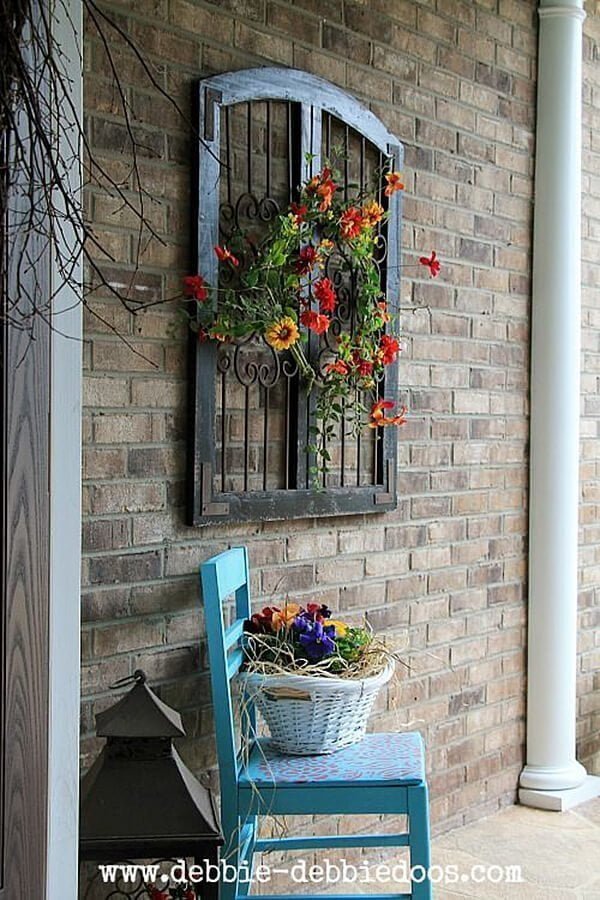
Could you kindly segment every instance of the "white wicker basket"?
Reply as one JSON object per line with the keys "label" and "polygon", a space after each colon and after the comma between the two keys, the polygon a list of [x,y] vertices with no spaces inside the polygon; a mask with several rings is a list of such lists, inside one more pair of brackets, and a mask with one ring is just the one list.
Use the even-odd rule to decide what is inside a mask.
{"label": "white wicker basket", "polygon": [[269,729],[273,744],[280,752],[291,755],[311,755],[331,753],[357,742],[364,737],[368,718],[378,691],[391,678],[395,667],[392,659],[379,674],[360,680],[297,675],[267,675],[243,672],[239,674],[240,685],[255,703]]}

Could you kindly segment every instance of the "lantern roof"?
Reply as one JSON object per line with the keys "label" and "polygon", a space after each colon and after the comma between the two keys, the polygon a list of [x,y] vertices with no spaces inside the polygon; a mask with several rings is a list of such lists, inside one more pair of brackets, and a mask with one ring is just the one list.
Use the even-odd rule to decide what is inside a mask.
{"label": "lantern roof", "polygon": [[150,737],[185,737],[185,732],[180,714],[162,701],[146,684],[146,674],[141,670],[136,670],[132,678],[123,679],[114,686],[120,686],[132,680],[136,681],[134,687],[116,703],[108,709],[96,715],[96,732],[99,737],[120,737],[125,738]]}
{"label": "lantern roof", "polygon": [[211,793],[190,771],[174,748],[169,753],[155,759],[136,758],[135,755],[114,758],[106,746],[82,781],[81,792],[80,838],[89,849],[113,845],[126,849],[137,841],[145,842],[148,850],[153,852],[170,840],[199,842],[208,841],[223,843]]}

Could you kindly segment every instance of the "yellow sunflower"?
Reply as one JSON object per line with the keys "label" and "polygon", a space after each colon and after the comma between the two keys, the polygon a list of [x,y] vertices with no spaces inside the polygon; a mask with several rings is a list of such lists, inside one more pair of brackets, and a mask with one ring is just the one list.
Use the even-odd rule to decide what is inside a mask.
{"label": "yellow sunflower", "polygon": [[296,343],[299,338],[299,331],[297,325],[291,317],[285,316],[268,327],[265,333],[265,341],[277,351],[287,350]]}

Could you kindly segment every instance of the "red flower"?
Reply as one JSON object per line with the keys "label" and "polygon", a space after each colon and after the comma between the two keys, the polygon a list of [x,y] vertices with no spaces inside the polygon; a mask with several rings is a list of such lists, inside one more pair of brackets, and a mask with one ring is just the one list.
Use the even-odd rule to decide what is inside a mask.
{"label": "red flower", "polygon": [[402,175],[398,172],[394,171],[385,175],[385,179],[387,184],[383,193],[388,197],[392,196],[397,191],[404,189],[404,185],[402,182]]}
{"label": "red flower", "polygon": [[348,240],[359,236],[365,224],[361,211],[355,207],[349,207],[342,215],[340,221],[340,232],[343,239]]}
{"label": "red flower", "polygon": [[320,335],[327,331],[331,320],[325,315],[319,314],[315,311],[311,310],[305,310],[300,317],[300,322],[315,333]]}
{"label": "red flower", "polygon": [[262,611],[258,616],[269,621],[271,621],[274,612],[280,612],[279,608],[275,607],[264,607]]}
{"label": "red flower", "polygon": [[203,343],[207,341],[210,336],[206,329],[199,327],[197,334],[197,339],[199,343]]}
{"label": "red flower", "polygon": [[185,891],[184,892],[183,896],[183,900],[196,900],[196,894],[193,889],[190,888]]}
{"label": "red flower", "polygon": [[419,258],[419,263],[424,266],[429,268],[431,277],[435,277],[440,273],[441,265],[436,255],[436,251],[432,250],[430,258],[424,256]]}
{"label": "red flower", "polygon": [[322,313],[329,312],[333,312],[335,308],[337,300],[336,294],[331,281],[329,278],[323,278],[313,284],[313,292],[315,297],[319,303],[319,308]]}
{"label": "red flower", "polygon": [[154,886],[149,886],[149,892],[150,900],[170,900],[170,892],[158,888]]}
{"label": "red flower", "polygon": [[231,252],[227,247],[215,246],[214,249],[219,261],[224,262],[228,261],[235,267],[239,266],[239,260]]}
{"label": "red flower", "polygon": [[371,375],[374,367],[372,362],[361,357],[359,352],[355,350],[352,354],[352,362],[361,377],[366,377]]}
{"label": "red flower", "polygon": [[389,335],[385,334],[380,338],[379,352],[380,358],[384,365],[388,365],[394,362],[400,349],[400,345],[397,339]]}
{"label": "red flower", "polygon": [[373,404],[370,415],[371,419],[369,423],[369,427],[374,428],[392,425],[401,425],[406,423],[405,415],[407,411],[405,406],[401,407],[400,411],[396,416],[388,417],[385,414],[385,410],[389,410],[393,408],[395,404],[391,401],[387,400],[380,400]]}
{"label": "red flower", "polygon": [[264,607],[261,613],[256,613],[251,616],[251,622],[254,629],[260,633],[270,633],[272,630],[273,615],[280,612],[280,609],[276,607]]}
{"label": "red flower", "polygon": [[328,364],[325,368],[326,373],[336,373],[342,375],[347,375],[349,371],[348,364],[344,361],[339,359],[334,363]]}
{"label": "red flower", "polygon": [[303,222],[308,211],[308,208],[305,204],[291,203],[290,210],[293,216],[293,222],[295,226],[299,226]]}
{"label": "red flower", "polygon": [[301,275],[308,274],[318,260],[318,254],[314,246],[308,244],[300,249],[297,262],[296,263],[296,272]]}
{"label": "red flower", "polygon": [[331,612],[326,604],[312,603],[308,603],[306,607],[306,613],[312,616],[314,621],[320,622],[331,617]]}
{"label": "red flower", "polygon": [[195,275],[193,276],[188,276],[183,278],[183,287],[185,295],[190,298],[194,299],[199,302],[205,302],[208,297],[208,293],[204,279],[201,275]]}

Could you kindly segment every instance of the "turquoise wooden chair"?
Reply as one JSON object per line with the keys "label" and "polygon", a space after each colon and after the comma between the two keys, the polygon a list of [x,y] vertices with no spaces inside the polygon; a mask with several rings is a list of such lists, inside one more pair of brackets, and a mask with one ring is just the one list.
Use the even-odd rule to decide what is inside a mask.
{"label": "turquoise wooden chair", "polygon": [[[255,738],[254,711],[244,706],[245,726],[240,727],[242,747],[236,740],[231,682],[243,663],[241,644],[244,621],[251,616],[247,548],[234,548],[211,558],[201,566],[201,572],[220,775],[222,828],[225,840],[223,855],[228,863],[241,867],[251,866],[253,854],[270,850],[313,850],[322,848],[379,847],[409,846],[411,867],[418,872],[410,894],[376,894],[382,900],[431,900],[429,872],[430,861],[429,815],[422,740],[418,733],[368,734],[361,742],[330,755],[285,757],[270,747],[268,738]],[[306,836],[261,839],[257,837],[259,815],[293,815],[380,814],[407,815],[408,832],[397,834]],[[234,900],[248,893],[248,882],[221,883],[221,900]],[[236,597],[232,620],[225,628],[223,606],[232,595]],[[281,900],[288,895],[266,895]]]}

